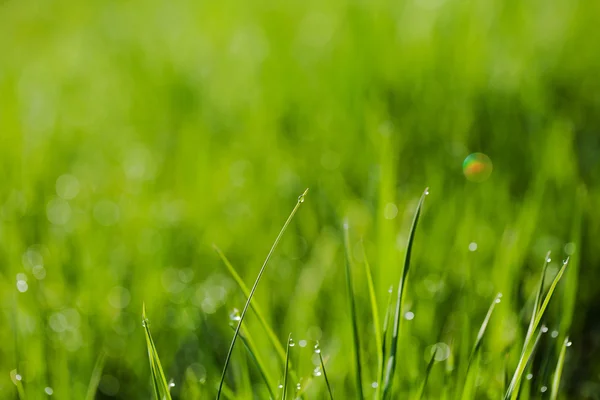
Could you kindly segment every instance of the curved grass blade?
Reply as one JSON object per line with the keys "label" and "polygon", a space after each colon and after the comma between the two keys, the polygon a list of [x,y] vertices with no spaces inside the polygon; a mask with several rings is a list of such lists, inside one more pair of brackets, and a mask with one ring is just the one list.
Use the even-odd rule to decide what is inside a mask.
{"label": "curved grass blade", "polygon": [[294,208],[288,217],[273,244],[259,272],[251,290],[250,291],[247,300],[240,316],[240,319],[236,328],[225,362],[217,393],[217,400],[220,399],[221,393],[227,370],[240,329],[254,294],[268,263],[278,244],[292,219],[303,202],[308,191],[308,188],[298,198],[298,200]]}
{"label": "curved grass blade", "polygon": [[319,356],[320,362],[320,366],[325,380],[329,395],[331,400],[333,400],[333,395],[329,380],[326,372],[325,365],[325,364],[320,347],[319,342],[317,342],[315,346],[315,351]]}
{"label": "curved grass blade", "polygon": [[169,385],[164,374],[162,366],[154,343],[150,332],[148,320],[146,316],[145,303],[143,306],[143,324],[146,340],[152,378],[155,395],[158,400],[171,400]]}
{"label": "curved grass blade", "polygon": [[88,400],[94,400],[96,395],[97,389],[101,379],[102,373],[104,366],[106,355],[103,350],[98,357],[95,364],[90,380],[88,387],[87,393],[85,399]]}
{"label": "curved grass blade", "polygon": [[358,326],[358,320],[356,310],[353,286],[352,275],[353,264],[352,259],[352,253],[350,247],[348,222],[344,222],[344,242],[346,253],[346,261],[345,265],[346,275],[346,283],[349,299],[349,303],[352,326],[354,351],[355,368],[356,370],[355,383],[358,396],[357,399],[363,399],[362,380],[362,372],[360,356],[360,342]]}
{"label": "curved grass blade", "polygon": [[420,388],[418,396],[416,397],[418,400],[422,399],[425,392],[425,388],[430,374],[435,361],[435,357],[437,354],[438,348],[439,347],[435,346],[433,353],[428,363],[425,374],[423,382]]}
{"label": "curved grass blade", "polygon": [[[378,369],[377,378],[381,377],[383,366],[383,357],[382,348],[383,350],[380,322],[376,295],[370,266],[367,257],[363,241],[361,240],[361,245],[365,269],[365,274],[367,279],[373,323],[374,327],[375,343],[377,353]],[[378,382],[375,395],[375,398],[379,398],[380,388],[380,382]]]}
{"label": "curved grass blade", "polygon": [[404,298],[404,289],[408,276],[410,268],[410,262],[413,242],[421,211],[425,198],[429,193],[427,187],[421,197],[417,206],[411,228],[408,240],[404,264],[402,269],[398,286],[397,299],[395,308],[394,323],[389,356],[387,360],[387,365],[384,382],[383,395],[384,400],[391,398],[392,386],[396,365],[401,319],[401,315]]}
{"label": "curved grass blade", "polygon": [[284,369],[283,390],[282,400],[286,400],[287,390],[288,371],[289,367],[290,348],[292,341],[292,335],[290,332],[288,339],[286,350],[286,356]]}
{"label": "curved grass blade", "polygon": [[[285,350],[272,329],[266,321],[266,320],[259,305],[251,302],[250,306],[256,315],[260,323],[267,334],[267,336],[278,354],[282,362],[285,360]],[[233,266],[221,250],[213,243],[213,248],[219,256],[229,272],[247,299],[250,295],[250,291],[245,284]]]}
{"label": "curved grass blade", "polygon": [[18,399],[21,400],[26,400],[26,396],[21,377],[17,372],[16,368],[15,370],[10,371],[10,377],[13,383],[16,387],[17,389]]}
{"label": "curved grass blade", "polygon": [[[543,301],[537,309],[537,300],[534,306],[534,314],[532,317],[533,324],[531,324],[526,337],[522,353],[508,390],[505,396],[505,400],[510,399],[516,399],[518,395],[518,391],[516,389],[521,379],[528,360],[532,352],[533,351],[526,351],[531,337],[537,328],[552,297],[557,285],[564,273],[568,265],[569,259],[566,259],[553,280]],[[547,267],[548,257],[544,266],[544,271]],[[539,285],[543,287],[543,282]]]}
{"label": "curved grass blade", "polygon": [[[272,399],[276,399],[273,389],[272,381],[264,367],[264,363],[261,358],[259,354],[255,351],[256,345],[254,341],[248,332],[246,332],[246,335],[240,333],[239,337],[242,342],[246,348],[248,352],[254,363],[255,363]],[[232,325],[231,328],[235,329]]]}
{"label": "curved grass blade", "polygon": [[566,350],[571,344],[568,337],[564,340],[559,356],[559,357],[554,375],[551,393],[550,400],[556,400],[558,396],[559,387],[563,368],[566,354]]}

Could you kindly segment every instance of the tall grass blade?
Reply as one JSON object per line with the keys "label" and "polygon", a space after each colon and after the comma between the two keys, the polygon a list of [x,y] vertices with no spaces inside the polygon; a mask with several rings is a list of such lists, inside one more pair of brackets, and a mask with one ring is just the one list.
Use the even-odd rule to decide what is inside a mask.
{"label": "tall grass blade", "polygon": [[[255,303],[250,303],[250,306],[256,315],[261,325],[266,332],[269,339],[279,356],[282,362],[285,360],[285,350],[272,329],[267,322],[259,305]],[[231,263],[220,249],[214,243],[213,246],[214,249],[239,287],[247,300],[250,295],[250,291]]]}
{"label": "tall grass blade", "polygon": [[[388,328],[390,323],[391,317],[391,308],[392,302],[393,286],[390,286],[388,293],[388,300],[383,324],[382,335],[381,354],[386,355],[388,336]],[[384,376],[385,360],[382,358],[379,370],[378,383],[378,388],[381,388]],[[376,399],[380,399],[380,390],[378,390],[376,394],[377,394]]]}
{"label": "tall grass blade", "polygon": [[315,347],[315,351],[319,356],[320,362],[320,366],[325,380],[329,395],[330,399],[333,400],[333,393],[326,371],[325,364],[320,347],[318,342],[317,342]]}
{"label": "tall grass blade", "polygon": [[[368,287],[374,328],[375,344],[377,353],[378,371],[377,375],[378,379],[381,376],[383,368],[383,355],[382,351],[383,347],[382,342],[381,329],[379,316],[377,300],[370,266],[368,261],[364,244],[361,239],[361,245]],[[380,388],[379,381],[378,383],[375,394],[375,398],[379,398]]]}
{"label": "tall grass blade", "polygon": [[88,400],[94,400],[95,398],[98,387],[102,374],[106,357],[105,351],[102,351],[98,357],[95,364],[90,380],[88,387],[87,393],[85,399]]}
{"label": "tall grass blade", "polygon": [[571,344],[568,337],[566,337],[562,345],[553,379],[552,388],[551,393],[550,400],[556,400],[558,396],[558,392],[559,390],[562,373],[563,368],[566,354],[566,350]]}
{"label": "tall grass blade", "polygon": [[428,363],[425,374],[424,379],[421,385],[418,396],[417,395],[416,399],[421,400],[422,399],[424,395],[427,382],[433,366],[435,362],[435,358],[437,354],[438,348],[437,346],[434,346],[434,350]]}
{"label": "tall grass blade", "polygon": [[532,318],[526,336],[522,352],[514,374],[508,389],[505,395],[505,400],[512,399],[516,399],[518,392],[516,389],[522,377],[528,358],[528,354],[532,352],[527,350],[532,337],[539,324],[550,301],[558,283],[563,275],[568,265],[569,259],[565,260],[561,268],[558,272],[553,280],[543,301],[540,303],[543,290],[543,282],[545,273],[549,259],[549,254],[544,263],[543,273],[540,284],[540,288],[536,297]]}
{"label": "tall grass blade", "polygon": [[356,371],[355,382],[357,392],[357,398],[362,399],[363,397],[362,382],[362,373],[360,351],[360,342],[358,326],[358,320],[355,303],[355,297],[353,288],[352,271],[353,267],[352,254],[350,246],[348,221],[344,222],[344,241],[346,253],[346,260],[345,267],[346,273],[346,283],[349,300],[350,313],[352,325],[354,352],[355,367]]}
{"label": "tall grass blade", "polygon": [[286,350],[286,357],[285,361],[284,370],[283,389],[282,400],[286,400],[287,390],[288,372],[289,368],[290,348],[293,342],[292,339],[292,335],[290,332],[288,339]]}
{"label": "tall grass blade", "polygon": [[[547,332],[547,328],[545,326],[541,326],[543,327],[539,330],[535,340],[531,348],[527,353],[525,359],[525,369],[531,366],[531,362],[533,359],[538,346],[540,341],[543,334]],[[519,398],[522,380],[519,380],[517,383],[513,393],[514,399]]]}
{"label": "tall grass blade", "polygon": [[278,244],[292,219],[303,202],[308,191],[307,189],[300,195],[296,204],[283,226],[275,240],[267,256],[247,297],[247,300],[240,316],[240,319],[236,328],[225,362],[222,374],[217,393],[217,400],[220,399],[221,394],[227,370],[240,329],[254,294],[268,263]]}
{"label": "tall grass blade", "polygon": [[383,395],[384,400],[391,398],[393,380],[396,366],[398,345],[400,330],[402,308],[404,299],[404,289],[410,269],[410,264],[412,248],[415,235],[421,211],[425,198],[429,193],[427,187],[421,197],[417,206],[411,228],[408,240],[404,264],[401,272],[397,290],[397,298],[396,302],[393,328],[389,356],[388,356],[384,382]]}
{"label": "tall grass blade", "polygon": [[150,332],[148,320],[146,316],[145,303],[143,306],[143,324],[146,340],[153,385],[156,397],[159,400],[171,400],[169,388],[157,351]]}

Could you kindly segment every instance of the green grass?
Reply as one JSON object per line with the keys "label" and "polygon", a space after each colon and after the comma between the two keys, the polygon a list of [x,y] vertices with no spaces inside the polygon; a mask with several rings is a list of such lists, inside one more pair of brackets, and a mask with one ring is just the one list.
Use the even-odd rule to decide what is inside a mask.
{"label": "green grass", "polygon": [[[302,399],[351,399],[410,398],[417,396],[427,375],[424,398],[451,400],[463,397],[498,399],[508,395],[526,400],[539,398],[542,385],[558,399],[594,398],[599,391],[598,305],[600,205],[600,124],[599,2],[566,0],[509,2],[499,0],[339,1],[276,2],[271,0],[79,2],[63,0],[38,2],[0,1],[0,398],[61,399],[150,399],[166,381],[173,399],[215,399],[223,375],[221,399],[272,398],[283,375],[287,334],[293,332],[296,345],[289,358],[288,399],[300,383]],[[281,239],[253,295],[251,290],[268,251],[299,194],[308,186],[312,191]],[[484,182],[472,182],[463,174],[463,159],[475,152],[485,153],[493,163],[492,175]],[[151,361],[139,312],[146,303],[153,342],[164,377]],[[405,267],[412,221],[424,186],[430,188],[410,250],[410,268]],[[235,347],[229,315],[248,304]],[[489,304],[498,292],[504,295],[488,320]],[[553,253],[540,282],[540,264],[548,251]],[[323,365],[312,349],[318,341],[323,345]],[[440,350],[427,374],[431,345]],[[341,226],[345,219],[350,227],[347,246]],[[549,330],[531,350],[543,324]],[[561,358],[564,337],[574,341]],[[346,262],[353,278],[349,298]]]}

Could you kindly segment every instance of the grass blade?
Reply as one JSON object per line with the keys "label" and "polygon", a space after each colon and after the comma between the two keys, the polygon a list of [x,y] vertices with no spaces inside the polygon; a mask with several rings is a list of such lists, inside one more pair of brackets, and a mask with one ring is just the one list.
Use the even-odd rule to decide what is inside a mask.
{"label": "grass blade", "polygon": [[17,369],[10,371],[10,377],[14,385],[16,386],[19,400],[26,400],[25,390],[24,389],[21,375],[17,373]]}
{"label": "grass blade", "polygon": [[418,396],[416,397],[418,400],[422,399],[424,394],[426,385],[433,366],[435,362],[435,356],[437,355],[438,347],[434,345],[434,350],[432,355],[428,363],[425,374],[423,382],[420,388]]}
{"label": "grass blade", "polygon": [[[388,329],[391,317],[391,308],[392,302],[393,286],[390,286],[388,293],[388,300],[386,308],[385,316],[383,324],[382,334],[381,353],[385,356],[387,348],[387,343]],[[385,360],[382,358],[381,363],[379,370],[378,383],[378,389],[382,386],[384,375]],[[376,394],[377,394],[376,398],[379,399],[380,390],[379,389]]]}
{"label": "grass blade", "polygon": [[[246,330],[246,334],[240,333],[239,337],[242,342],[247,350],[254,363],[255,363],[272,399],[276,399],[273,389],[272,381],[267,372],[262,359],[256,351],[256,344],[250,335]],[[235,329],[232,325],[231,328]]]}
{"label": "grass blade", "polygon": [[93,370],[88,387],[87,393],[85,399],[88,400],[94,400],[96,395],[97,390],[102,374],[106,357],[105,351],[102,351],[98,357]]}
{"label": "grass blade", "polygon": [[356,389],[358,393],[358,398],[363,399],[362,380],[362,372],[360,356],[360,342],[358,326],[358,320],[356,310],[353,286],[352,275],[353,264],[352,259],[352,253],[350,248],[349,231],[348,223],[344,222],[344,241],[346,253],[346,282],[349,299],[350,312],[352,325],[354,351],[354,355],[356,374],[355,379]]}
{"label": "grass blade", "polygon": [[319,343],[318,341],[315,346],[315,351],[319,356],[320,362],[320,366],[325,380],[329,395],[331,400],[333,400],[333,395],[329,380],[326,372],[325,365]]}
{"label": "grass blade", "polygon": [[[516,369],[508,389],[505,396],[505,400],[512,399],[516,399],[518,392],[516,389],[518,386],[526,366],[526,364],[532,352],[527,350],[531,337],[537,328],[552,297],[558,283],[563,275],[568,264],[569,258],[563,262],[563,265],[556,275],[552,282],[543,302],[537,308],[537,304],[542,295],[536,297],[536,304],[534,304],[534,314],[532,317],[533,324],[531,324],[525,339],[523,350]],[[546,269],[548,260],[548,256],[544,265],[544,272]],[[543,282],[539,285],[543,287]]]}
{"label": "grass blade", "polygon": [[146,316],[145,303],[143,306],[143,324],[146,340],[150,364],[152,379],[156,397],[159,400],[171,400],[169,388],[157,351],[150,332],[148,320]]}
{"label": "grass blade", "polygon": [[[377,301],[371,270],[367,257],[364,245],[361,239],[361,245],[368,287],[374,328],[375,344],[377,353],[378,369],[377,375],[378,379],[382,375],[383,367],[383,356],[382,349],[383,351],[382,339],[379,315]],[[380,382],[378,382],[375,395],[375,398],[379,398],[380,388]]]}
{"label": "grass blade", "polygon": [[559,357],[554,375],[551,393],[550,400],[556,400],[558,396],[559,387],[563,368],[566,354],[566,350],[571,344],[568,337],[564,340],[559,356]]}
{"label": "grass blade", "polygon": [[392,386],[396,365],[399,335],[402,316],[401,315],[404,298],[404,289],[410,268],[410,262],[413,242],[421,211],[425,198],[429,194],[427,187],[421,197],[417,206],[411,228],[408,240],[404,264],[401,273],[397,291],[397,298],[395,310],[393,330],[389,356],[387,360],[387,365],[384,382],[383,395],[384,400],[391,398]]}
{"label": "grass blade", "polygon": [[293,342],[292,337],[290,332],[288,339],[286,350],[286,356],[284,369],[283,390],[282,400],[286,400],[287,390],[287,386],[288,374],[289,366],[290,350],[290,346],[291,348]]}
{"label": "grass blade", "polygon": [[303,202],[308,191],[307,189],[300,195],[296,204],[283,226],[275,240],[267,256],[247,297],[247,300],[240,316],[240,319],[236,328],[225,362],[222,374],[217,393],[217,400],[221,399],[220,398],[227,370],[240,329],[254,294],[268,263],[278,244],[292,219]]}
{"label": "grass blade", "polygon": [[[254,303],[250,303],[250,306],[256,315],[260,323],[266,332],[267,336],[277,352],[282,362],[285,360],[285,349],[277,338],[277,336],[267,322],[259,305]],[[250,291],[225,255],[217,246],[213,244],[213,248],[219,256],[229,272],[247,299],[250,295]]]}

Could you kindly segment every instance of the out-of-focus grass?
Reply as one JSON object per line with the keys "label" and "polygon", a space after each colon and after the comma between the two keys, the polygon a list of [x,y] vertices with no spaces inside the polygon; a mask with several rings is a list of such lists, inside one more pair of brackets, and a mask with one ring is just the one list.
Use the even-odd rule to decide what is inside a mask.
{"label": "out-of-focus grass", "polygon": [[[47,387],[60,399],[84,399],[98,356],[106,352],[97,398],[148,399],[151,395],[150,374],[139,313],[143,299],[152,313],[152,332],[173,397],[214,396],[231,336],[228,314],[246,300],[210,246],[215,242],[229,258],[246,284],[250,285],[280,223],[303,188],[311,187],[311,197],[278,249],[254,299],[282,342],[291,330],[298,344],[289,355],[300,377],[310,376],[315,367],[312,348],[318,339],[326,345],[327,373],[335,398],[353,398],[352,338],[344,284],[344,254],[340,222],[346,215],[351,225],[356,303],[365,397],[379,379],[370,299],[359,242],[363,239],[382,316],[389,285],[397,282],[413,211],[423,186],[431,187],[413,250],[411,275],[405,296],[401,340],[402,367],[397,369],[393,395],[406,397],[420,387],[430,355],[429,345],[448,344],[452,356],[431,369],[425,393],[435,398],[444,390],[451,368],[463,368],[493,294],[503,292],[502,306],[496,309],[480,351],[479,397],[494,398],[504,395],[504,363],[511,377],[518,363],[538,280],[538,261],[551,249],[548,283],[571,252],[571,262],[542,320],[558,337],[546,336],[539,344],[555,366],[564,336],[574,340],[565,357],[560,398],[596,398],[598,366],[597,278],[600,192],[600,91],[597,23],[600,5],[590,1],[458,1],[344,2],[336,0],[299,2],[243,1],[18,2],[11,0],[0,3],[0,342],[0,398],[18,396],[9,371],[17,370],[28,399],[43,397]],[[243,346],[238,346],[226,385],[229,398],[245,388],[267,393]],[[477,184],[464,179],[461,160],[476,150],[488,154],[495,166],[489,181]],[[282,365],[254,314],[243,325],[251,332],[270,375],[280,377]],[[551,369],[535,368],[530,390],[552,385]],[[305,393],[307,399],[328,392],[323,379],[315,379]]]}

